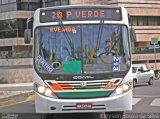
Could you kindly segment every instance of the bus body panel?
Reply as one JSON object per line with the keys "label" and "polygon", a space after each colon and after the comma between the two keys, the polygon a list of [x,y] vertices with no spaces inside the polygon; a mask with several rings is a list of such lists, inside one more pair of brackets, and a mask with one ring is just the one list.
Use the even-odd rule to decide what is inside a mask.
{"label": "bus body panel", "polygon": [[[35,93],[35,99],[36,113],[77,113],[84,112],[82,113],[89,112],[108,112],[127,111],[131,111],[132,109],[132,90],[129,91],[121,95],[116,96],[112,97],[101,98],[95,99],[55,99],[43,96],[37,93]],[[78,103],[91,103],[93,105],[101,105],[103,106],[98,106],[94,108],[85,110],[86,109],[80,110],[76,109],[76,104]],[[55,107],[56,108],[55,110],[51,110],[51,107]]]}

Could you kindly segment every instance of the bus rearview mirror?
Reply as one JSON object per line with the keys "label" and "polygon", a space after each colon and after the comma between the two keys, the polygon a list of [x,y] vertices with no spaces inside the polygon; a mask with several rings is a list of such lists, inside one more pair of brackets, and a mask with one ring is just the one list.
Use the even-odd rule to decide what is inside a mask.
{"label": "bus rearview mirror", "polygon": [[31,29],[25,29],[24,36],[24,41],[27,45],[28,44],[31,42]]}

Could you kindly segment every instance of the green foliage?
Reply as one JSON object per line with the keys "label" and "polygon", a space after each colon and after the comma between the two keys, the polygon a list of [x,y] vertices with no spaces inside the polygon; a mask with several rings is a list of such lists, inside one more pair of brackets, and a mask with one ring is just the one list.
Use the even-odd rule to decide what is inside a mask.
{"label": "green foliage", "polygon": [[[143,54],[154,53],[154,49],[150,49],[147,47],[137,47],[139,48],[135,48],[135,50],[134,54]],[[160,53],[160,48],[157,48],[156,51],[158,53]]]}

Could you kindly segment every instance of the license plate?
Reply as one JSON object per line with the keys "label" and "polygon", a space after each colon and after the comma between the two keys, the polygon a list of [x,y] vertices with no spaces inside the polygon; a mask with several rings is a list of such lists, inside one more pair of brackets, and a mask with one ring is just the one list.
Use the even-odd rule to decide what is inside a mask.
{"label": "license plate", "polygon": [[90,103],[77,103],[76,106],[77,109],[91,109],[92,108],[92,104]]}

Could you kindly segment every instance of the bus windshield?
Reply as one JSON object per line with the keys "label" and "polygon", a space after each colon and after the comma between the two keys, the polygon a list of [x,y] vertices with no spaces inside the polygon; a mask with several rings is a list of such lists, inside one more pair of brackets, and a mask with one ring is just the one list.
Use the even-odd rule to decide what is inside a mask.
{"label": "bus windshield", "polygon": [[40,73],[63,74],[91,74],[100,73],[128,71],[131,64],[130,60],[129,43],[128,28],[124,25],[117,25],[107,24],[101,23],[103,24],[91,24],[67,25],[47,26],[43,26],[36,28],[34,38],[35,36],[35,49],[34,62],[36,71]]}

